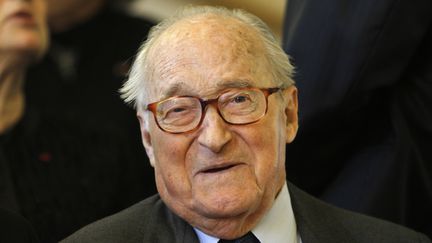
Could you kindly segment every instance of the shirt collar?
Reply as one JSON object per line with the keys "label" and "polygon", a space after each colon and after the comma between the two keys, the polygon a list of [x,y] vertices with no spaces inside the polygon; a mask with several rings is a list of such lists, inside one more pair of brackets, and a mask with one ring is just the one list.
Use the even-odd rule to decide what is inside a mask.
{"label": "shirt collar", "polygon": [[[273,204],[270,210],[252,231],[253,234],[262,242],[280,242],[299,243],[299,237],[297,232],[297,228],[291,204],[290,196],[286,182]],[[217,243],[219,239],[204,233],[195,227],[194,229],[199,239],[200,243]]]}

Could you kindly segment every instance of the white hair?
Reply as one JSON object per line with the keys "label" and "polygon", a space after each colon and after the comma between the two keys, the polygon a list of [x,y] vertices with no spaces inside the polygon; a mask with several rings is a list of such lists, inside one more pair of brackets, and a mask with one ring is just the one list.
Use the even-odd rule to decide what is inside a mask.
{"label": "white hair", "polygon": [[295,84],[292,78],[294,69],[290,62],[289,57],[282,49],[268,26],[259,18],[243,10],[237,9],[230,10],[224,7],[202,6],[186,6],[177,11],[173,16],[164,20],[151,29],[147,39],[142,45],[139,50],[135,60],[129,73],[128,79],[120,90],[121,96],[125,102],[131,104],[136,108],[143,107],[147,94],[146,88],[152,79],[151,74],[151,62],[149,52],[158,40],[161,35],[170,27],[181,20],[189,19],[196,16],[215,15],[223,17],[228,17],[236,19],[256,30],[260,35],[263,41],[266,52],[265,54],[272,69],[271,71],[273,80],[278,86],[283,88]]}

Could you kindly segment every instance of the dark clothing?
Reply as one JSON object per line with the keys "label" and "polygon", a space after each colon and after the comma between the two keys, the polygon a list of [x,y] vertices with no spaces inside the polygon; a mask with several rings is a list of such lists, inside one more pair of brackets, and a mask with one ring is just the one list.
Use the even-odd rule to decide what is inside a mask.
{"label": "dark clothing", "polygon": [[9,134],[3,135],[0,134],[0,208],[13,212],[19,211],[18,203],[15,192],[15,185],[14,185],[10,168],[9,162],[6,158],[6,155],[4,151],[4,147],[8,139]]}
{"label": "dark clothing", "polygon": [[38,114],[25,114],[29,119],[38,119],[35,126],[33,121],[27,126],[19,125],[12,135],[7,148],[8,156],[21,212],[32,223],[40,235],[42,242],[57,241],[83,225],[121,209],[155,192],[153,170],[150,165],[141,141],[139,124],[134,111],[122,102],[118,92],[136,52],[152,24],[144,20],[128,16],[105,7],[98,15],[66,32],[53,34],[51,38],[51,47],[42,62],[30,69],[26,83],[26,103]]}
{"label": "dark clothing", "polygon": [[19,215],[11,212],[0,207],[0,242],[5,243],[35,243],[39,242],[36,234],[34,230],[28,222],[23,218]]}
{"label": "dark clothing", "polygon": [[[317,200],[293,186],[288,185],[297,227],[303,243],[344,243],[348,242],[381,243],[398,243],[431,242],[424,235],[394,224],[336,208]],[[68,243],[76,242],[82,243],[93,242],[118,243],[148,242],[169,243],[177,242],[200,243],[192,227],[169,210],[157,194],[121,212],[92,224],[82,229],[61,242]]]}
{"label": "dark clothing", "polygon": [[[11,182],[2,184],[12,184],[13,188],[1,201],[5,198],[15,198],[17,211],[30,221],[37,232],[42,242],[56,242],[85,225],[133,204],[155,192],[153,170],[147,168],[148,164],[146,158],[137,156],[119,137],[114,137],[106,133],[88,131],[60,120],[39,120],[40,116],[34,111],[28,110],[23,120],[8,134],[0,148],[4,152],[3,161],[9,169],[9,177]],[[1,171],[2,176],[8,172]]]}
{"label": "dark clothing", "polygon": [[142,41],[146,39],[147,34],[152,24],[144,20],[131,17],[114,11],[107,7],[92,19],[63,33],[56,33],[51,36],[51,46],[46,56],[41,63],[30,69],[26,86],[26,98],[28,103],[33,105],[40,111],[42,116],[58,117],[89,130],[97,130],[120,134],[129,138],[131,146],[134,146],[137,152],[145,154],[140,137],[139,124],[133,109],[124,104],[120,97],[118,90],[121,86],[137,51]]}
{"label": "dark clothing", "polygon": [[300,129],[295,141],[287,147],[287,174],[289,180],[312,194],[338,206],[390,220],[432,235],[432,28],[432,1],[426,0],[390,0],[380,1],[368,0],[356,1],[334,0],[328,1],[290,0],[287,7],[284,38],[284,49],[290,55],[297,69],[296,79],[299,92]]}

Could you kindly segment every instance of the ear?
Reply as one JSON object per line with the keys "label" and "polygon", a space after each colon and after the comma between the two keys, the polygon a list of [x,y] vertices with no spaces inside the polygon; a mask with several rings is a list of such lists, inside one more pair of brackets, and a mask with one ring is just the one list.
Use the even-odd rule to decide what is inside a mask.
{"label": "ear", "polygon": [[150,132],[149,134],[149,116],[145,116],[147,115],[142,110],[137,112],[137,116],[140,124],[141,135],[143,144],[150,162],[151,166],[154,167],[155,163],[154,151],[152,145]]}
{"label": "ear", "polygon": [[285,103],[286,105],[285,109],[286,121],[286,141],[287,143],[291,143],[294,139],[297,133],[298,127],[298,105],[297,88],[293,85],[283,90],[283,94]]}

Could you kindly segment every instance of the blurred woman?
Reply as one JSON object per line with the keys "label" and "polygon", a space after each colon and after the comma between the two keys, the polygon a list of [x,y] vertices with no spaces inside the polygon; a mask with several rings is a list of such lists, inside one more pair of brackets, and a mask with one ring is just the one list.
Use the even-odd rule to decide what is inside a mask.
{"label": "blurred woman", "polygon": [[45,4],[44,0],[0,0],[0,134],[4,133],[15,124],[16,124],[23,114],[24,108],[24,101],[23,82],[26,69],[29,64],[44,53],[47,47],[47,28],[45,24]]}
{"label": "blurred woman", "polygon": [[11,171],[2,150],[5,138],[9,130],[16,125],[23,115],[24,111],[24,91],[23,82],[26,70],[29,64],[41,56],[45,51],[47,47],[47,28],[45,22],[45,4],[44,0],[0,0],[0,223],[1,227],[0,238],[0,242],[36,242],[37,240],[34,232],[29,223],[18,215],[18,206],[11,178]]}
{"label": "blurred woman", "polygon": [[[43,0],[0,0],[0,208],[5,208],[24,217],[34,228],[41,242],[47,243],[56,242],[85,225],[91,222],[116,212],[146,197],[155,190],[150,169],[145,170],[145,153],[141,147],[142,156],[137,156],[124,138],[118,135],[114,136],[107,130],[101,132],[95,128],[88,129],[82,124],[91,119],[84,115],[73,121],[66,121],[60,114],[71,111],[59,100],[65,94],[51,88],[62,81],[58,79],[51,79],[51,83],[44,82],[46,75],[34,74],[34,80],[24,79],[26,68],[44,54],[47,44],[47,31],[44,24],[45,7],[52,7],[53,3],[64,4],[73,3],[73,0],[51,2]],[[127,25],[135,36],[142,32],[138,21],[134,28],[123,22],[119,23],[116,18],[107,23],[103,17],[101,30],[111,30],[114,25],[121,30]],[[31,97],[39,91],[41,96],[48,101],[47,105],[60,104],[52,114],[48,115],[41,112],[42,106],[37,106]],[[74,32],[74,38],[84,42],[97,43],[91,47],[102,46],[110,40],[112,35],[96,39],[85,39],[83,34]],[[88,62],[105,63],[106,56],[99,53],[111,53],[111,50],[120,48],[111,48],[105,51],[79,57]],[[122,40],[128,40],[132,34],[117,34],[122,41],[114,42],[128,49],[133,47]],[[86,90],[85,80],[80,76],[75,89]],[[70,103],[77,103],[83,92],[79,92],[70,97]],[[97,114],[101,108],[111,109],[111,104],[105,103],[91,112]],[[96,121],[101,126],[116,117],[124,118],[116,114],[109,119]],[[54,64],[45,69],[48,74],[57,72]],[[93,1],[74,1],[84,6],[94,4]],[[37,89],[25,91],[25,86],[31,83]],[[99,69],[109,74],[111,69],[104,66]],[[86,106],[96,103],[102,98],[94,98]],[[106,81],[105,76],[98,76],[97,80]],[[115,88],[105,96],[113,96]],[[143,33],[135,43],[136,46],[144,35]],[[104,91],[96,88],[92,92]],[[149,28],[144,25],[145,34]],[[90,57],[98,57],[97,62]],[[100,31],[98,26],[94,32]]]}

